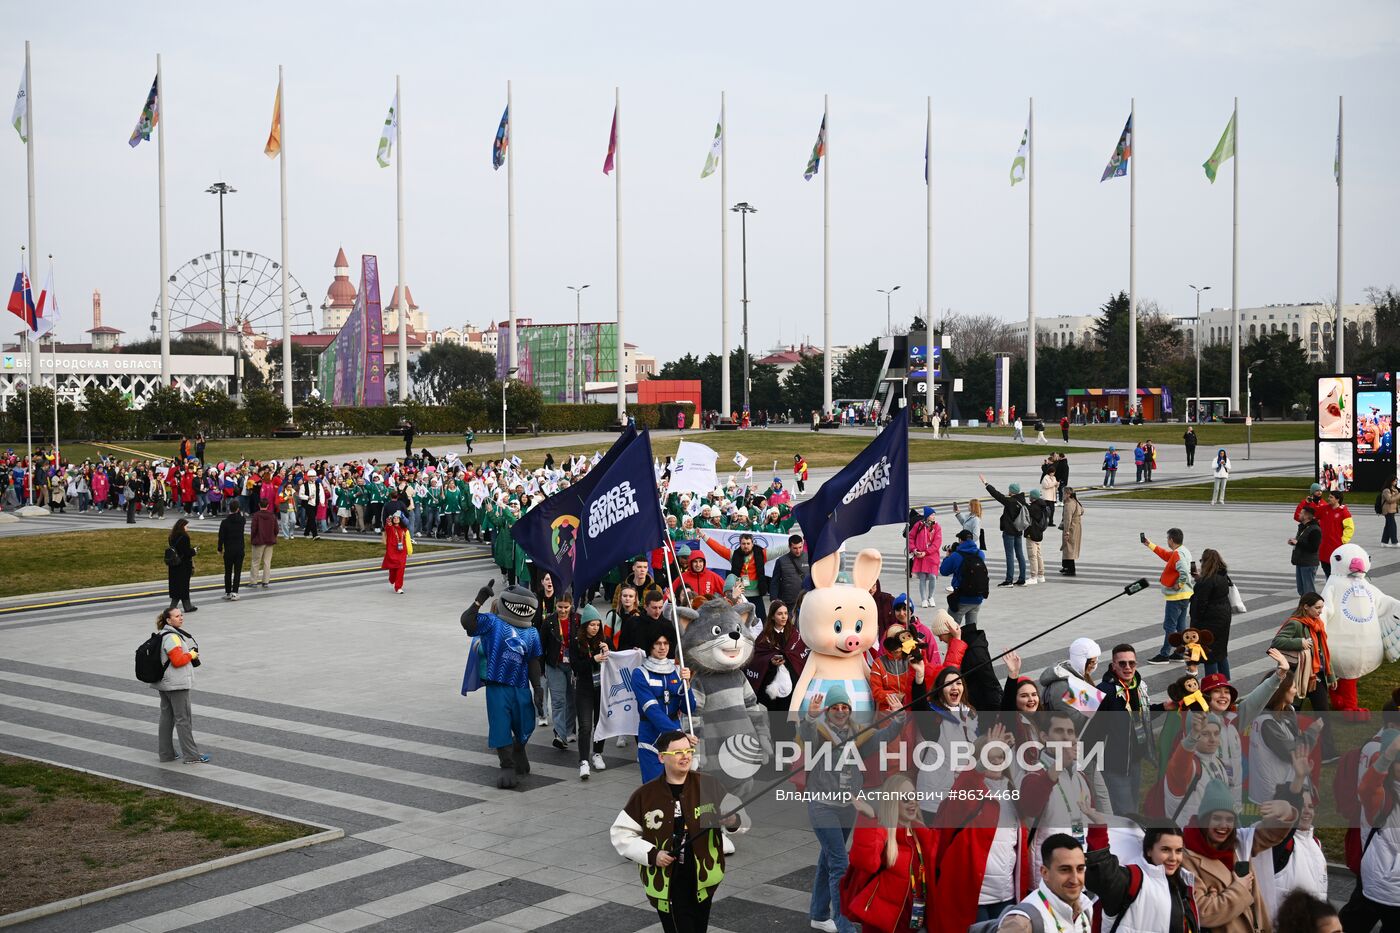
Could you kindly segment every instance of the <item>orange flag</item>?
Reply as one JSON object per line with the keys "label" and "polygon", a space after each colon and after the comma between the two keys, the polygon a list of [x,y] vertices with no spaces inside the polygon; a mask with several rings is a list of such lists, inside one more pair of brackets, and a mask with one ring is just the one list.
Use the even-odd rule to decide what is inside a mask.
{"label": "orange flag", "polygon": [[269,135],[264,151],[269,158],[276,158],[281,152],[282,117],[281,112],[281,94],[282,88],[280,80],[275,99],[272,123]]}

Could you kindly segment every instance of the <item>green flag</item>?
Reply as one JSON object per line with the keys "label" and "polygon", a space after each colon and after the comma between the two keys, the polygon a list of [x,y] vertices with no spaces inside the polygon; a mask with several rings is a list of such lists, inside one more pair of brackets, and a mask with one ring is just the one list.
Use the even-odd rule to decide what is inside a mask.
{"label": "green flag", "polygon": [[393,144],[398,140],[398,96],[397,91],[385,120],[378,146],[377,157],[378,164],[382,167],[388,167],[390,163]]}
{"label": "green flag", "polygon": [[1225,161],[1234,157],[1235,153],[1235,143],[1236,127],[1235,116],[1233,112],[1231,118],[1215,149],[1203,166],[1206,175],[1211,183],[1215,182],[1219,166]]}

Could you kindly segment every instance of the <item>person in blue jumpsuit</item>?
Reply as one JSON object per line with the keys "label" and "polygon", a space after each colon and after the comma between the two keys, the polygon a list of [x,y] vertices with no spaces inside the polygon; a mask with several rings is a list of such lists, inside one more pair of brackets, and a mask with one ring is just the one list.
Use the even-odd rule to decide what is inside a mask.
{"label": "person in blue jumpsuit", "polygon": [[658,736],[669,731],[688,732],[682,723],[685,712],[694,708],[695,700],[690,688],[691,671],[687,668],[678,669],[668,655],[671,649],[671,639],[660,627],[650,631],[647,655],[639,666],[632,672],[631,687],[638,704],[639,719],[637,739],[637,755],[643,784],[662,776],[663,770],[654,743]]}
{"label": "person in blue jumpsuit", "polygon": [[493,612],[480,610],[493,597],[493,581],[478,592],[476,599],[462,614],[460,622],[467,634],[478,639],[480,680],[484,682],[488,722],[488,746],[497,752],[500,768],[497,786],[502,789],[513,789],[530,770],[526,746],[535,727],[534,710],[530,677],[532,670],[537,672],[543,653],[539,631],[532,624],[539,600],[528,588],[513,585],[494,600]]}

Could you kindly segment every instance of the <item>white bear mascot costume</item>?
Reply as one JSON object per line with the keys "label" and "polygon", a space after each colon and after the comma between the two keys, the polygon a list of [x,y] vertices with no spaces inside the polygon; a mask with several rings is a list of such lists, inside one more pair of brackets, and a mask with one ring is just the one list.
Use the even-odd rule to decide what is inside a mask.
{"label": "white bear mascot costume", "polygon": [[1339,682],[1329,697],[1334,710],[1357,710],[1356,679],[1376,670],[1383,662],[1400,660],[1400,602],[1380,591],[1366,576],[1372,564],[1366,550],[1355,544],[1346,544],[1336,549],[1330,557],[1330,573],[1321,593],[1324,601],[1323,617],[1333,672]]}

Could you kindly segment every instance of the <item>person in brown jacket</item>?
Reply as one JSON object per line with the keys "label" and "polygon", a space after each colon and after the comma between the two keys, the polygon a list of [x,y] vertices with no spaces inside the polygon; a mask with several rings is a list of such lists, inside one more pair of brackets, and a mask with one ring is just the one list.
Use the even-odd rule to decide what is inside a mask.
{"label": "person in brown jacket", "polygon": [[278,534],[278,519],[275,513],[262,507],[262,502],[257,498],[252,498],[253,511],[251,519],[250,536],[252,546],[251,585],[266,588],[269,584],[273,553]]}
{"label": "person in brown jacket", "polygon": [[1183,865],[1195,878],[1194,896],[1202,926],[1216,933],[1267,933],[1273,928],[1257,881],[1250,869],[1250,858],[1283,842],[1288,836],[1301,812],[1301,790],[1308,771],[1301,770],[1290,785],[1280,785],[1277,798],[1260,805],[1261,821],[1246,829],[1237,825],[1236,804],[1229,788],[1216,778],[1207,784],[1195,818],[1184,831],[1185,852]]}

